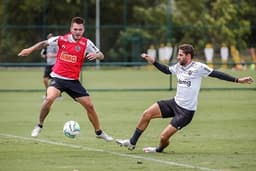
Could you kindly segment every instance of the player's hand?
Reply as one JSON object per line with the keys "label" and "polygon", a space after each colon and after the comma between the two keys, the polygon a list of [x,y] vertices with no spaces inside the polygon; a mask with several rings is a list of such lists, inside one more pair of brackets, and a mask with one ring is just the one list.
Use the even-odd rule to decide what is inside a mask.
{"label": "player's hand", "polygon": [[238,83],[246,83],[250,84],[254,82],[254,79],[252,77],[248,76],[249,77],[243,77],[238,79]]}
{"label": "player's hand", "polygon": [[98,53],[96,53],[90,52],[92,53],[88,53],[86,56],[86,58],[90,61],[92,61],[98,59]]}
{"label": "player's hand", "polygon": [[33,51],[29,48],[25,49],[24,49],[20,52],[19,52],[18,56],[27,56],[31,54],[32,52]]}
{"label": "player's hand", "polygon": [[143,58],[148,62],[152,64],[155,62],[155,59],[153,58],[147,54],[146,53],[142,53],[141,56]]}

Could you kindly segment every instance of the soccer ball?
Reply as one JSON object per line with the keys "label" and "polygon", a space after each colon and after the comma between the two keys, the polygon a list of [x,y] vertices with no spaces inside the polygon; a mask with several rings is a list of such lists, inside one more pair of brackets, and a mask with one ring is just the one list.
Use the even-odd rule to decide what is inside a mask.
{"label": "soccer ball", "polygon": [[71,120],[69,121],[67,121],[64,125],[63,132],[65,136],[71,138],[75,138],[76,136],[80,134],[80,127],[78,123],[78,122]]}

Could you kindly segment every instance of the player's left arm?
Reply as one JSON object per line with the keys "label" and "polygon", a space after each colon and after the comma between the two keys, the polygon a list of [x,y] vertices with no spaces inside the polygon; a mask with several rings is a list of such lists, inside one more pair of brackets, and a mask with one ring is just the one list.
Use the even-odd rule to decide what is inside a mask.
{"label": "player's left arm", "polygon": [[86,56],[86,58],[90,61],[97,60],[95,59],[99,60],[103,60],[104,59],[104,55],[94,44],[91,40],[87,40]]}
{"label": "player's left arm", "polygon": [[142,53],[141,56],[143,58],[149,63],[154,65],[157,69],[166,74],[172,74],[170,70],[169,71],[169,66],[164,64],[162,64],[157,61],[152,57],[145,53]]}
{"label": "player's left arm", "polygon": [[104,58],[104,54],[100,51],[96,52],[89,52],[86,56],[86,58],[90,61],[98,59],[99,60],[103,60]]}
{"label": "player's left arm", "polygon": [[233,82],[240,83],[245,83],[250,84],[254,82],[254,79],[250,76],[238,78],[232,76],[223,72],[217,71],[218,70],[214,70],[208,75],[211,77],[219,78],[219,79]]}

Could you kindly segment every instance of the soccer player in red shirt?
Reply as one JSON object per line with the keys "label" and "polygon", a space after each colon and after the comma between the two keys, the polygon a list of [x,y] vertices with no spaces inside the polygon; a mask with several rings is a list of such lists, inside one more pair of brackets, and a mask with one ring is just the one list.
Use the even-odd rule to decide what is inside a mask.
{"label": "soccer player in red shirt", "polygon": [[84,25],[84,19],[80,17],[74,17],[71,21],[70,29],[70,33],[62,36],[56,36],[51,38],[47,40],[41,41],[30,47],[22,50],[18,55],[21,56],[26,56],[30,55],[34,51],[39,50],[48,46],[52,43],[57,43],[59,48],[57,55],[57,59],[52,71],[51,76],[53,79],[47,89],[47,96],[43,102],[41,106],[38,125],[36,125],[31,134],[32,137],[38,137],[43,127],[44,121],[48,114],[53,103],[61,94],[64,91],[76,101],[78,102],[86,109],[88,117],[92,124],[95,130],[96,136],[98,138],[104,139],[106,141],[112,141],[113,138],[102,131],[97,113],[87,90],[84,88],[79,80],[80,71],[81,71],[84,60],[86,59],[90,61],[95,60],[100,60],[104,59],[104,55],[90,40],[83,36],[85,30]]}

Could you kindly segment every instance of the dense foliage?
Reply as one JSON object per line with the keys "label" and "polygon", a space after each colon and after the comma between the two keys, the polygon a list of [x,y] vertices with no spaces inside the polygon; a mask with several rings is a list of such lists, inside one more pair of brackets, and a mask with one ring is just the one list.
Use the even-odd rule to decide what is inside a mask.
{"label": "dense foliage", "polygon": [[[146,50],[151,43],[157,47],[161,43],[171,43],[174,45],[185,42],[191,43],[198,49],[202,49],[206,43],[212,43],[215,48],[219,48],[222,43],[235,46],[240,49],[244,49],[256,45],[256,1],[250,0],[167,0],[142,0],[138,1],[132,0],[100,0],[100,14],[101,18],[100,35],[101,35],[100,48],[107,57],[104,61],[133,62],[139,61],[138,54]],[[58,1],[42,0],[0,0],[0,26],[1,30],[0,35],[0,62],[24,62],[29,61],[38,62],[42,60],[38,57],[40,53],[34,53],[30,58],[21,58],[17,57],[17,52],[21,49],[29,46],[45,38],[50,31],[56,35],[68,32],[70,19],[74,16],[83,16],[86,20],[86,36],[95,42],[95,22],[96,16],[95,12],[96,0],[62,0]]]}

